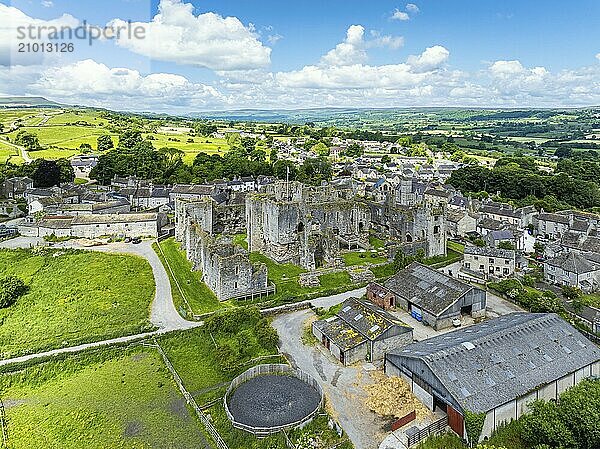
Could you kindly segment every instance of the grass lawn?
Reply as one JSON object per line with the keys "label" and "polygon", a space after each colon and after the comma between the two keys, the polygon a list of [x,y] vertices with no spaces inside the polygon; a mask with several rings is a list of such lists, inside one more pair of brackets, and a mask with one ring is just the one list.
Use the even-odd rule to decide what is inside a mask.
{"label": "grass lawn", "polygon": [[3,359],[65,346],[69,346],[147,331],[152,328],[148,318],[150,306],[154,296],[155,287],[151,267],[144,259],[128,255],[113,255],[96,252],[70,250],[60,251],[46,250],[0,250],[0,276],[16,275],[28,285],[29,291],[10,307],[0,310],[0,354]]}
{"label": "grass lawn", "polygon": [[595,293],[591,294],[583,294],[581,298],[583,303],[592,307],[599,308],[600,308],[600,293]]}
{"label": "grass lawn", "polygon": [[447,241],[447,246],[448,250],[451,250],[458,253],[464,253],[464,251],[465,245],[457,242],[451,241]]}
{"label": "grass lawn", "polygon": [[[268,296],[269,305],[272,306],[299,301],[312,298],[323,295],[338,293],[360,287],[358,285],[352,284],[348,273],[346,271],[323,274],[319,276],[321,285],[318,287],[302,287],[298,282],[299,275],[307,271],[303,268],[290,263],[284,264],[280,264],[265,256],[259,253],[250,253],[250,259],[255,262],[261,262],[267,264],[269,280],[276,285],[276,294]],[[243,305],[243,302],[235,302],[239,305]]]}
{"label": "grass lawn", "polygon": [[55,160],[63,158],[67,159],[80,153],[74,149],[68,149],[52,148],[41,150],[28,152],[28,155],[33,159],[40,159]]}
{"label": "grass lawn", "polygon": [[11,449],[43,448],[48,449],[70,449],[177,448],[204,447],[205,438],[196,419],[188,409],[161,357],[155,349],[138,347],[130,349],[117,348],[76,356],[31,367],[13,374],[0,375],[3,399],[6,409],[10,445]]}
{"label": "grass lawn", "polygon": [[[193,313],[198,315],[222,309],[228,306],[226,303],[220,302],[211,290],[201,281],[202,275],[200,271],[192,271],[192,264],[187,259],[184,251],[179,248],[179,244],[172,237],[159,243],[163,253],[157,248],[155,243],[153,246],[165,268],[169,276],[174,303],[183,316],[188,309],[181,292],[182,291]],[[168,267],[174,272],[172,274]]]}
{"label": "grass lawn", "polygon": [[37,135],[41,145],[46,147],[51,146],[68,149],[77,149],[83,143],[87,143],[91,145],[93,149],[97,149],[97,139],[100,135],[111,134],[103,128],[94,126],[72,125],[44,125],[37,127],[23,127],[16,131],[9,133],[12,142],[19,131],[24,130],[30,133]]}
{"label": "grass lawn", "polygon": [[385,257],[378,256],[377,253],[363,252],[355,251],[353,252],[349,252],[343,253],[343,257],[345,266],[350,266],[363,265],[367,263],[376,264],[384,263],[389,260]]}
{"label": "grass lawn", "polygon": [[369,241],[370,245],[377,249],[383,248],[385,245],[385,241],[374,236],[375,235],[370,235],[369,237]]}
{"label": "grass lawn", "polygon": [[245,249],[248,250],[247,234],[245,233],[240,233],[242,234],[237,234],[233,236],[233,243],[241,246]]}
{"label": "grass lawn", "polygon": [[435,256],[424,259],[422,263],[426,265],[433,266],[436,268],[439,268],[448,265],[457,261],[461,259],[462,254],[453,250],[448,248],[446,256]]}

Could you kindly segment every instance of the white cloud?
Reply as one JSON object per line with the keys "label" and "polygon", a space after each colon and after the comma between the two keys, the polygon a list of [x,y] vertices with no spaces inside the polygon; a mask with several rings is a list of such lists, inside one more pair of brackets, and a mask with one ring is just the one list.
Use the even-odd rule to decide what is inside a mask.
{"label": "white cloud", "polygon": [[405,12],[401,11],[397,8],[396,8],[391,17],[392,20],[407,21],[410,19],[409,14]]}
{"label": "white cloud", "polygon": [[445,47],[438,45],[432,47],[428,47],[420,56],[410,56],[407,61],[410,66],[416,71],[420,71],[425,72],[437,69],[448,60],[450,52]]}
{"label": "white cloud", "polygon": [[[56,28],[65,27],[69,27],[73,28],[79,26],[79,21],[74,17],[68,14],[64,14],[56,19],[48,20],[35,19],[27,15],[17,8],[5,5],[0,2],[0,16],[2,19],[2,25],[0,28],[0,66],[19,65],[32,65],[39,64],[47,57],[44,53],[22,52],[18,52],[18,43],[37,43],[46,42],[50,32],[49,27]],[[28,38],[28,27],[33,26],[33,31],[35,39]]]}
{"label": "white cloud", "polygon": [[595,56],[595,58],[599,60],[600,62],[600,53],[597,53]]}
{"label": "white cloud", "polygon": [[325,65],[334,66],[345,66],[360,63],[366,61],[367,55],[365,50],[364,33],[364,28],[360,25],[351,25],[347,30],[346,36],[345,40],[321,58],[321,63]]}
{"label": "white cloud", "polygon": [[[194,6],[190,3],[184,3],[180,0],[161,0],[159,4],[159,13],[149,22],[134,22],[133,26],[145,28],[145,38],[141,39],[130,38],[125,32],[117,39],[117,44],[133,52],[159,60],[208,68],[214,70],[241,70],[258,68],[267,66],[270,62],[271,49],[261,43],[252,23],[245,27],[237,17],[226,17],[210,12],[194,15]],[[108,25],[125,26],[126,22],[120,19],[114,19]]]}
{"label": "white cloud", "polygon": [[521,61],[515,60],[508,61],[504,60],[500,60],[494,62],[489,69],[492,75],[500,77],[512,76],[513,75],[525,72],[525,69],[520,62]]}
{"label": "white cloud", "polygon": [[406,10],[409,12],[413,13],[417,13],[420,11],[419,7],[415,4],[413,3],[410,3],[406,4]]}
{"label": "white cloud", "polygon": [[268,42],[272,45],[276,44],[277,42],[283,38],[283,36],[279,34],[272,34],[267,37]]}
{"label": "white cloud", "polygon": [[41,4],[43,7],[50,8],[54,6],[53,1],[49,0],[42,0]]}
{"label": "white cloud", "polygon": [[120,109],[138,109],[142,107],[150,107],[160,104],[162,109],[169,105],[186,105],[192,107],[204,106],[215,103],[222,104],[221,94],[213,87],[188,81],[184,76],[165,73],[155,73],[144,76],[137,71],[126,68],[111,68],[88,58],[69,65],[47,68],[36,82],[32,83],[30,87],[31,91],[70,103],[79,102],[95,105],[103,105]]}
{"label": "white cloud", "polygon": [[371,31],[371,36],[374,38],[367,42],[366,43],[367,47],[386,47],[394,50],[400,48],[404,45],[404,37],[400,36],[382,35],[376,31]]}

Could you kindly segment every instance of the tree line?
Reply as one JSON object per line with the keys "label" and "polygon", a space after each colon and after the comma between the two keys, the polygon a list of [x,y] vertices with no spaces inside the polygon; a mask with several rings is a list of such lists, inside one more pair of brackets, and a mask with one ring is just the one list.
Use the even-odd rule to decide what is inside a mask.
{"label": "tree line", "polygon": [[468,166],[454,171],[447,182],[465,194],[484,194],[498,195],[503,198],[519,201],[521,205],[533,204],[540,208],[546,203],[548,208],[553,209],[552,205],[566,205],[580,209],[591,209],[600,207],[600,189],[597,183],[598,177],[594,178],[594,174],[599,167],[589,168],[587,162],[579,164],[564,163],[558,166],[555,173],[551,174],[540,171],[534,159],[529,157],[506,157],[498,160],[492,169],[480,166]]}

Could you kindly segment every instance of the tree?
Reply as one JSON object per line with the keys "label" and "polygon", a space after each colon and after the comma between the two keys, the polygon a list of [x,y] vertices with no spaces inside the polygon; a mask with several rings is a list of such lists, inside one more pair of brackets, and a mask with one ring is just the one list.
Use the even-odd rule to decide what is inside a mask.
{"label": "tree", "polygon": [[312,151],[319,156],[328,156],[330,151],[328,147],[322,142],[320,142],[311,147],[311,151]]}
{"label": "tree", "polygon": [[29,165],[31,172],[31,177],[34,181],[34,185],[37,187],[50,187],[61,184],[61,168],[56,161],[41,159],[37,159]]}
{"label": "tree", "polygon": [[318,158],[310,158],[306,159],[303,165],[298,169],[297,180],[308,184],[317,185],[321,185],[322,182],[331,180],[332,172],[331,165],[325,158],[322,157]]}
{"label": "tree", "polygon": [[392,160],[390,156],[386,154],[387,155],[382,156],[381,159],[381,163],[384,164],[388,164],[392,162]]}
{"label": "tree", "polygon": [[102,135],[98,137],[97,142],[97,150],[100,151],[106,151],[110,150],[114,148],[114,144],[110,135]]}
{"label": "tree", "polygon": [[8,307],[15,303],[22,295],[26,293],[28,288],[22,280],[15,276],[7,276],[0,279],[0,309]]}
{"label": "tree", "polygon": [[273,175],[279,179],[285,180],[289,179],[290,181],[296,179],[297,171],[296,164],[291,161],[287,160],[277,160],[273,165]]}
{"label": "tree", "polygon": [[569,300],[575,300],[580,297],[582,293],[580,289],[576,287],[573,286],[563,285],[561,289],[562,296]]}
{"label": "tree", "polygon": [[561,448],[575,448],[576,444],[575,439],[570,429],[561,418],[557,405],[553,402],[535,401],[530,406],[531,413],[521,417],[521,437],[528,447],[546,444],[552,447]]}
{"label": "tree", "polygon": [[588,379],[582,381],[577,385],[567,390],[560,396],[559,405],[559,415],[562,421],[569,429],[581,449],[594,449],[600,447],[600,379]]}
{"label": "tree", "polygon": [[24,130],[22,130],[17,133],[14,140],[15,144],[23,146],[26,150],[31,151],[35,151],[43,149],[39,142],[37,135],[28,132]]}
{"label": "tree", "polygon": [[141,131],[132,129],[127,129],[120,134],[118,147],[122,149],[133,149],[144,140],[142,136]]}
{"label": "tree", "polygon": [[509,241],[502,241],[498,244],[498,248],[508,250],[513,250],[515,249],[514,244]]}
{"label": "tree", "polygon": [[92,150],[92,146],[88,143],[83,143],[79,146],[79,150],[83,153],[90,153]]}
{"label": "tree", "polygon": [[359,143],[352,143],[347,149],[345,153],[347,157],[359,157],[364,154],[364,148],[363,146],[358,144]]}

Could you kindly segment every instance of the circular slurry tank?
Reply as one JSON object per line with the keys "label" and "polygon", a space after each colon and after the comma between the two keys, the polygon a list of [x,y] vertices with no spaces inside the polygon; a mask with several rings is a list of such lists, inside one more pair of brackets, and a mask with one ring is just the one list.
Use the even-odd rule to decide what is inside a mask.
{"label": "circular slurry tank", "polygon": [[322,391],[316,382],[306,374],[292,369],[284,365],[271,365],[279,368],[281,372],[269,372],[265,374],[258,374],[256,370],[250,370],[239,377],[233,383],[225,398],[225,405],[228,410],[228,415],[234,426],[253,433],[267,435],[283,428],[298,426],[309,420],[320,407],[322,399]]}

